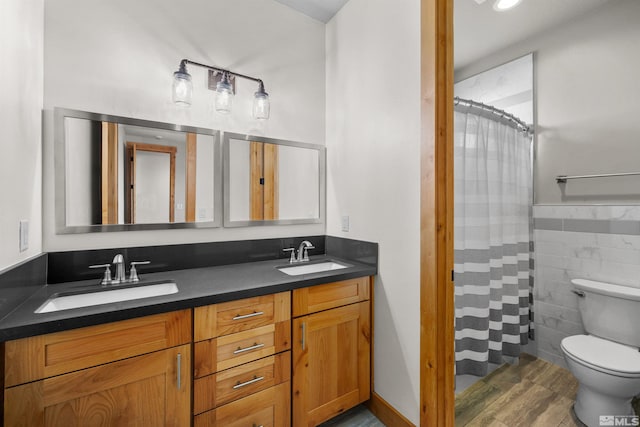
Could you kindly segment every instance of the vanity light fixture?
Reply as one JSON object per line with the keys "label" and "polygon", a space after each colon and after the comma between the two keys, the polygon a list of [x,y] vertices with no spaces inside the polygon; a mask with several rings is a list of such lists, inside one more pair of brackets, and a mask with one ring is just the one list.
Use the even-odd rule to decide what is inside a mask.
{"label": "vanity light fixture", "polygon": [[499,11],[499,12],[508,10],[513,8],[519,4],[523,0],[496,0],[493,6],[494,10]]}
{"label": "vanity light fixture", "polygon": [[233,87],[230,82],[230,79],[228,73],[224,72],[222,74],[222,79],[217,83],[216,88],[216,93],[215,108],[218,113],[224,114],[228,114],[231,112],[233,97],[234,96]]}
{"label": "vanity light fixture", "polygon": [[270,114],[270,107],[269,96],[265,90],[263,80],[216,67],[195,62],[187,59],[182,59],[178,71],[174,72],[173,91],[173,101],[178,105],[187,107],[191,105],[192,95],[192,85],[191,76],[186,69],[187,64],[198,66],[211,70],[216,74],[221,75],[220,81],[216,85],[216,93],[215,108],[218,113],[227,114],[231,112],[232,104],[234,93],[231,79],[238,77],[254,81],[258,83],[258,91],[254,93],[253,110],[253,118],[263,120],[268,119]]}
{"label": "vanity light fixture", "polygon": [[258,91],[254,93],[253,110],[253,117],[257,119],[268,119],[270,114],[270,109],[269,96],[265,91],[264,86],[262,82],[259,83]]}
{"label": "vanity light fixture", "polygon": [[192,95],[193,89],[191,75],[186,70],[186,64],[182,61],[178,71],[174,72],[173,91],[173,102],[179,105],[186,107],[190,106],[192,101]]}

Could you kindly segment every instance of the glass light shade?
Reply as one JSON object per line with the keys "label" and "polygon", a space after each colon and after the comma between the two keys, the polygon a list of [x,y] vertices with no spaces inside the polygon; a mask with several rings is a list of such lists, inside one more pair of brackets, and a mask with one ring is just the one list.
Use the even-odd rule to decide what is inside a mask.
{"label": "glass light shade", "polygon": [[270,103],[268,94],[262,90],[261,92],[260,90],[254,94],[253,109],[253,115],[254,119],[265,120],[269,118],[270,114]]}
{"label": "glass light shade", "polygon": [[215,108],[218,113],[227,114],[231,112],[233,97],[233,89],[227,78],[223,78],[216,86],[216,92]]}
{"label": "glass light shade", "polygon": [[178,71],[174,72],[173,91],[173,102],[178,105],[187,107],[191,105],[192,99],[193,88],[192,84],[191,77],[188,73]]}
{"label": "glass light shade", "polygon": [[493,7],[495,11],[505,11],[510,9],[518,5],[522,0],[496,0]]}

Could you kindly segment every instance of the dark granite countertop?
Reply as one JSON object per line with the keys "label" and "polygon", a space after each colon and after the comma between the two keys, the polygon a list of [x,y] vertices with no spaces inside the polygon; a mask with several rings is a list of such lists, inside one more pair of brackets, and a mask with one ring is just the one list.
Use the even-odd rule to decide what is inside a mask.
{"label": "dark granite countertop", "polygon": [[298,288],[376,274],[376,267],[358,262],[331,256],[322,255],[313,258],[311,264],[322,261],[333,260],[349,265],[349,268],[295,276],[290,276],[278,270],[277,267],[288,266],[287,261],[283,259],[210,267],[141,274],[141,281],[136,285],[142,285],[165,280],[171,280],[178,284],[179,292],[174,294],[39,314],[34,313],[47,299],[56,294],[92,289],[102,289],[96,280],[71,282],[43,286],[0,321],[0,341],[4,341],[133,318],[256,296],[292,290]]}

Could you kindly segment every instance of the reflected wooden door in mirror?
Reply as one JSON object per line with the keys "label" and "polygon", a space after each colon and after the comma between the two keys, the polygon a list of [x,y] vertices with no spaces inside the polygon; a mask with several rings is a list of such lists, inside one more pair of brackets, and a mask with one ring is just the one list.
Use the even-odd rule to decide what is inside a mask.
{"label": "reflected wooden door in mirror", "polygon": [[325,196],[325,147],[318,145],[301,143],[247,135],[240,135],[225,132],[223,139],[224,173],[225,227],[233,227],[268,224],[299,224],[320,223],[324,222]]}
{"label": "reflected wooden door in mirror", "polygon": [[266,144],[261,142],[253,141],[250,144],[250,188],[249,192],[250,202],[250,220],[278,220],[278,146],[274,144]]}
{"label": "reflected wooden door in mirror", "polygon": [[120,231],[132,229],[146,229],[216,227],[220,225],[222,214],[222,170],[219,150],[218,131],[55,108],[56,150],[56,220],[58,233],[81,233],[97,231]]}

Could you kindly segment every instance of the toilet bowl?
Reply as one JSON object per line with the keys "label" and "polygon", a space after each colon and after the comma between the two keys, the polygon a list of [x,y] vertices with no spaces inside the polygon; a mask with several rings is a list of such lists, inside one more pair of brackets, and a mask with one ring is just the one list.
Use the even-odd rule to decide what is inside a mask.
{"label": "toilet bowl", "polygon": [[576,416],[589,427],[600,427],[600,416],[609,415],[627,416],[635,414],[631,405],[632,398],[640,393],[640,353],[637,349],[590,335],[576,335],[562,339],[561,347],[569,369],[579,382],[579,387],[574,406]]}
{"label": "toilet bowl", "polygon": [[600,416],[633,416],[634,412],[630,402],[640,391],[640,288],[630,287],[581,279],[573,279],[574,291],[578,296],[578,307],[586,334],[566,337],[561,341],[561,348],[568,367],[579,383],[574,409],[577,418],[589,427],[600,427]]}

